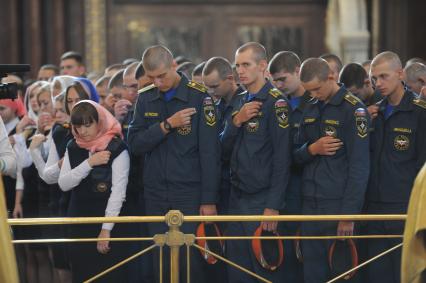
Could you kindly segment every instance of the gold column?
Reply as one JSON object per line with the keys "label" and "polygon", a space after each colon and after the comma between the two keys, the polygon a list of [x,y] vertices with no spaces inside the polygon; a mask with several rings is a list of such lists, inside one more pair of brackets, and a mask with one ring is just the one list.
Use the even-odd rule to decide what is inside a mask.
{"label": "gold column", "polygon": [[84,0],[85,14],[85,51],[86,63],[88,71],[104,72],[103,71],[106,65],[106,23],[107,25],[106,16],[106,0]]}
{"label": "gold column", "polygon": [[6,202],[5,204],[4,189],[3,182],[0,173],[0,259],[0,282],[17,283],[19,282],[18,277],[16,261],[14,250],[11,244],[11,232],[10,227],[6,221],[7,217]]}

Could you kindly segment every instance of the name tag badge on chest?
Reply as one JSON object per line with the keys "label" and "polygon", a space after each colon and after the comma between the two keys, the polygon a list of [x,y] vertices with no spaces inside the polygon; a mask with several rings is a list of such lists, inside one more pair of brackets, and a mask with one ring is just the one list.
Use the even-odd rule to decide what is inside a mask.
{"label": "name tag badge on chest", "polygon": [[145,112],[144,115],[144,117],[152,118],[154,117],[158,117],[159,115],[159,113],[155,112]]}
{"label": "name tag badge on chest", "polygon": [[409,138],[405,135],[399,135],[395,137],[394,142],[394,146],[396,150],[400,151],[404,151],[408,149],[410,144],[410,142]]}

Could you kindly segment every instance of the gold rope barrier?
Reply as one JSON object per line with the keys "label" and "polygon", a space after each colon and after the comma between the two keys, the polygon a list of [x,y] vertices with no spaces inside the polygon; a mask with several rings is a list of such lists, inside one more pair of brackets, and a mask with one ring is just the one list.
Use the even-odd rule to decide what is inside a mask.
{"label": "gold rope barrier", "polygon": [[[402,221],[406,220],[406,214],[380,214],[366,215],[360,214],[362,215],[273,215],[269,216],[259,215],[232,215],[198,216],[184,216],[184,222],[224,222],[241,221],[246,222],[269,221],[289,221],[293,222],[308,221]],[[152,223],[165,222],[165,216],[120,216],[116,217],[83,217],[47,218],[32,218],[8,219],[7,223],[12,226],[31,225],[49,225],[72,224],[114,223],[129,223],[150,222]]]}
{"label": "gold rope barrier", "polygon": [[391,248],[368,260],[345,272],[329,281],[327,281],[327,283],[331,283],[335,282],[340,279],[349,274],[370,263],[387,254],[395,250],[403,245],[403,243],[401,243]]}
{"label": "gold rope barrier", "polygon": [[[341,239],[382,239],[403,238],[403,235],[354,235],[352,236],[241,236],[203,237],[195,237],[196,240],[250,240],[254,239],[269,240],[316,240]],[[99,238],[79,238],[77,239],[50,239],[18,240],[13,240],[12,243],[15,244],[24,244],[47,243],[64,243],[87,242],[95,242],[99,241]],[[103,240],[114,241],[151,241],[155,239],[153,237],[149,237],[141,238],[135,237],[133,238],[103,238]]]}

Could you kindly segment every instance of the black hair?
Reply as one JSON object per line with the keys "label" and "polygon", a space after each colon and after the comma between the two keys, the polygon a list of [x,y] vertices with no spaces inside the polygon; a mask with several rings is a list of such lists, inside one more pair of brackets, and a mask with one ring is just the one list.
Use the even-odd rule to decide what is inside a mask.
{"label": "black hair", "polygon": [[364,68],[360,64],[356,63],[352,63],[345,65],[340,73],[339,80],[339,82],[344,84],[347,88],[354,86],[357,88],[362,88],[364,85],[365,79],[369,78],[368,77],[367,73]]}
{"label": "black hair", "polygon": [[203,69],[206,63],[205,61],[204,61],[199,64],[195,66],[192,72],[192,77],[195,76],[201,76],[202,74]]}
{"label": "black hair", "polygon": [[60,57],[61,61],[68,59],[73,59],[79,63],[79,64],[83,64],[83,58],[81,54],[75,51],[69,51],[65,53]]}
{"label": "black hair", "polygon": [[95,107],[91,104],[87,102],[83,102],[75,105],[76,106],[72,109],[71,116],[71,124],[74,126],[78,126],[92,124],[90,123],[96,122],[96,124],[99,120],[99,118],[98,113]]}

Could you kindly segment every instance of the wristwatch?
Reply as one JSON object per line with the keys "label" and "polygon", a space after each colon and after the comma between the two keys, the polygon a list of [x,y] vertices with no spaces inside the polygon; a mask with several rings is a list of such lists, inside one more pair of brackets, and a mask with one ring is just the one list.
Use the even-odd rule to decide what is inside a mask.
{"label": "wristwatch", "polygon": [[166,120],[168,119],[164,120],[163,124],[165,129],[168,131],[172,131],[173,130],[172,125]]}

